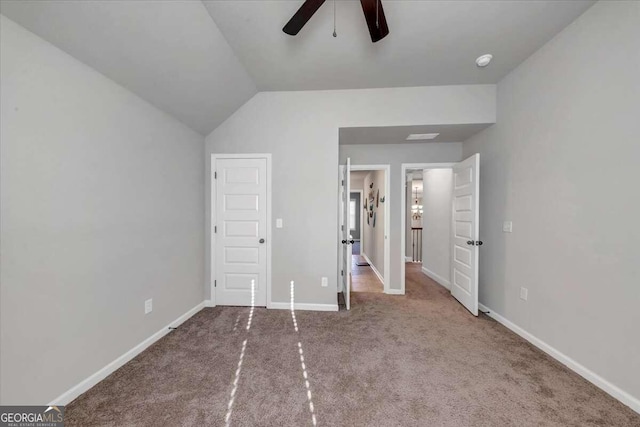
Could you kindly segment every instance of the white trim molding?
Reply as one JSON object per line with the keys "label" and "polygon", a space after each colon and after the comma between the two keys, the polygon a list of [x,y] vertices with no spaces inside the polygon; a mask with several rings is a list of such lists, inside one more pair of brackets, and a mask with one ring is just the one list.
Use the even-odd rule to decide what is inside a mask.
{"label": "white trim molding", "polygon": [[[339,311],[339,308],[337,304],[325,304],[303,303],[294,303],[294,310],[307,311]],[[272,302],[270,308],[273,309],[291,310],[291,302]]]}
{"label": "white trim molding", "polygon": [[429,277],[436,282],[448,290],[450,290],[451,286],[450,281],[430,270],[423,266],[421,269],[423,274],[427,275]]}
{"label": "white trim molding", "polygon": [[62,405],[66,405],[96,385],[108,376],[140,354],[150,346],[172,331],[168,328],[175,328],[190,318],[197,313],[205,306],[205,302],[202,302],[197,305],[160,330],[149,337],[110,363],[57,397],[50,402],[47,406]]}
{"label": "white trim molding", "polygon": [[640,400],[600,376],[550,345],[520,327],[485,305],[479,303],[479,309],[487,315],[506,327],[538,348],[587,380],[613,397],[629,407],[636,412],[640,413]]}
{"label": "white trim molding", "polygon": [[361,255],[368,263],[372,270],[378,278],[383,285],[383,288],[385,283],[383,277],[372,262],[371,261],[369,257],[363,252],[361,247]]}
{"label": "white trim molding", "polygon": [[399,289],[388,289],[383,293],[391,295],[405,295],[405,293],[403,290]]}

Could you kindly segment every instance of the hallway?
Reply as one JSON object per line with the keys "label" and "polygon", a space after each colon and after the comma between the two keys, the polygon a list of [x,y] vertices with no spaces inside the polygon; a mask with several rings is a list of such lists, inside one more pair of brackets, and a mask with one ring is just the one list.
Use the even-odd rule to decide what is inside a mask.
{"label": "hallway", "polygon": [[383,293],[384,289],[383,283],[380,280],[369,265],[358,265],[359,261],[361,264],[366,262],[364,258],[360,255],[352,255],[352,292]]}

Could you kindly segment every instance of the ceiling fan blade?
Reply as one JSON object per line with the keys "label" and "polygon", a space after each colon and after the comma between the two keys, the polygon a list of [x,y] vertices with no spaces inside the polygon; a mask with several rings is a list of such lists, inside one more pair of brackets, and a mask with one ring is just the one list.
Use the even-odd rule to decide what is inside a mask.
{"label": "ceiling fan blade", "polygon": [[387,36],[389,32],[381,0],[360,0],[368,27],[372,42],[376,42]]}
{"label": "ceiling fan blade", "polygon": [[297,34],[307,22],[315,13],[319,8],[326,0],[306,0],[298,10],[289,21],[283,28],[283,30],[285,33],[293,36]]}

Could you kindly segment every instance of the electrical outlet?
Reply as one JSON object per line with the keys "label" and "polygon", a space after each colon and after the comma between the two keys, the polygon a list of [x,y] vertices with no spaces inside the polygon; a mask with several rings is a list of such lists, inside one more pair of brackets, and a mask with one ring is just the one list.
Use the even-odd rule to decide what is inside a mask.
{"label": "electrical outlet", "polygon": [[521,287],[520,292],[520,297],[521,299],[526,301],[528,297],[528,289],[523,287]]}
{"label": "electrical outlet", "polygon": [[276,228],[283,228],[283,220],[282,218],[278,218],[277,220],[276,218]]}
{"label": "electrical outlet", "polygon": [[151,310],[153,309],[152,304],[153,304],[152,299],[149,299],[145,301],[145,314],[148,314],[153,311]]}
{"label": "electrical outlet", "polygon": [[321,280],[321,286],[324,287],[328,287],[328,278],[326,277],[322,277]]}
{"label": "electrical outlet", "polygon": [[511,233],[512,231],[512,221],[504,221],[503,224],[503,232],[507,233]]}

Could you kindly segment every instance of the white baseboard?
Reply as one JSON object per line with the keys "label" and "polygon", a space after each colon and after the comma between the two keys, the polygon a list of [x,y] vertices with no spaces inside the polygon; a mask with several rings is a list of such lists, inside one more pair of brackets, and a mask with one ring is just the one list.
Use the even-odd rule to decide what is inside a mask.
{"label": "white baseboard", "polygon": [[215,307],[215,305],[212,300],[204,300],[204,307]]}
{"label": "white baseboard", "polygon": [[178,326],[201,310],[206,305],[203,301],[169,324],[128,351],[101,369],[51,401],[48,405],[66,405],[85,392],[94,386],[128,362],[171,331],[168,327],[176,327]]}
{"label": "white baseboard", "polygon": [[432,279],[445,288],[449,290],[451,289],[451,286],[450,281],[439,275],[430,270],[423,266],[421,269],[423,273]]}
{"label": "white baseboard", "polygon": [[[339,309],[337,304],[325,304],[303,303],[294,303],[294,310],[309,311],[338,311]],[[270,307],[272,309],[278,309],[291,310],[291,304],[286,302],[271,302]]]}
{"label": "white baseboard", "polygon": [[370,259],[365,253],[361,251],[361,254],[369,264],[369,265],[380,281],[383,285],[384,287],[384,279],[383,277],[376,268],[374,264],[372,263]]}
{"label": "white baseboard", "polygon": [[405,256],[405,262],[412,262],[413,260],[413,258],[411,257]]}
{"label": "white baseboard", "polygon": [[640,400],[606,380],[600,376],[540,339],[531,334],[488,307],[480,303],[478,308],[489,316],[529,342],[587,380],[627,406],[636,412],[640,413]]}
{"label": "white baseboard", "polygon": [[385,291],[386,294],[395,295],[403,295],[406,293],[399,289],[389,289]]}

